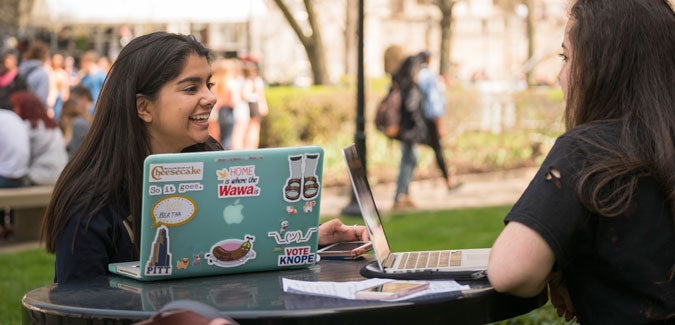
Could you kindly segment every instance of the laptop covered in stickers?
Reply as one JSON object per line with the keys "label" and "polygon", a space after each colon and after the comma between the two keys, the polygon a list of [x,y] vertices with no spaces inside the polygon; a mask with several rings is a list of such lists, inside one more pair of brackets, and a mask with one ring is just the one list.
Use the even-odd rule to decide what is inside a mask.
{"label": "laptop covered in stickers", "polygon": [[316,146],[269,148],[252,150],[222,151],[150,155],[145,159],[139,261],[108,264],[109,272],[145,281],[309,267],[317,262],[318,233],[323,165],[323,148]]}

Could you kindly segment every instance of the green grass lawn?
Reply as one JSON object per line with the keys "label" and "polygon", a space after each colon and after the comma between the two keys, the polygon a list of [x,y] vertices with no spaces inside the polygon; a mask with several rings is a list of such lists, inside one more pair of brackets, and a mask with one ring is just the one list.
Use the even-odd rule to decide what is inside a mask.
{"label": "green grass lawn", "polygon": [[[394,251],[432,249],[490,247],[503,227],[502,219],[510,207],[489,207],[439,211],[392,213],[385,215],[383,220]],[[0,324],[21,324],[21,310],[20,301],[25,292],[52,283],[54,257],[39,249],[33,249],[16,253],[0,254],[0,316]],[[567,324],[564,320],[557,317],[550,303],[526,315],[500,322],[500,324]],[[340,217],[345,224],[363,223],[360,217],[344,217]]]}

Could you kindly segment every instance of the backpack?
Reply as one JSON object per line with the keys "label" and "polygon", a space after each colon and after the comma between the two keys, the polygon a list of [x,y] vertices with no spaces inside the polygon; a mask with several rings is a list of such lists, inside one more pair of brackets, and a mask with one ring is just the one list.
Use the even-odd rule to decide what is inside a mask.
{"label": "backpack", "polygon": [[400,111],[400,117],[399,130],[397,138],[401,141],[410,143],[431,144],[429,129],[427,125],[428,121],[423,114],[423,104],[426,96],[416,84],[412,84],[401,92],[402,107]]}
{"label": "backpack", "polygon": [[375,122],[376,129],[383,133],[386,136],[391,139],[398,139],[401,121],[402,97],[400,89],[395,85],[393,85],[387,95],[380,102],[376,111]]}

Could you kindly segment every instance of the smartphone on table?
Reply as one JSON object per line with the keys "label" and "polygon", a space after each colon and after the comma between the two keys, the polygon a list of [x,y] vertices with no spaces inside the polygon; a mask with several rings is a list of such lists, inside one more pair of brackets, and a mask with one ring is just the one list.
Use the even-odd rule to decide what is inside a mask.
{"label": "smartphone on table", "polygon": [[318,250],[318,254],[323,258],[332,259],[354,259],[358,258],[365,253],[372,249],[372,245],[370,241],[352,241],[350,242],[341,242],[330,245]]}
{"label": "smartphone on table", "polygon": [[355,294],[355,298],[360,299],[385,300],[401,298],[426,289],[429,287],[429,283],[424,281],[401,281],[395,280],[372,287],[357,291]]}

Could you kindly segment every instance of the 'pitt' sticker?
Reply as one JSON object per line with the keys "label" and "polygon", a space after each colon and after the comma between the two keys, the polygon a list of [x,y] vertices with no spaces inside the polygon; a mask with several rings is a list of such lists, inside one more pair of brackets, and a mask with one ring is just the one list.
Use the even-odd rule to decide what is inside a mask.
{"label": "'pitt' sticker", "polygon": [[193,162],[191,163],[174,163],[150,164],[149,168],[150,172],[150,182],[162,182],[185,181],[197,181],[203,179],[203,173],[204,169],[203,162]]}
{"label": "'pitt' sticker", "polygon": [[172,269],[171,256],[169,244],[169,235],[168,228],[164,226],[157,227],[156,235],[153,242],[151,254],[149,259],[145,266],[144,273],[147,276],[157,276],[172,275]]}
{"label": "'pitt' sticker", "polygon": [[268,236],[274,238],[277,244],[288,244],[305,242],[309,241],[310,238],[313,233],[318,231],[317,227],[310,227],[307,231],[303,236],[302,230],[294,230],[290,231],[288,230],[282,231],[284,236],[279,232],[274,231],[268,232]]}
{"label": "'pitt' sticker", "polygon": [[255,173],[255,165],[249,165],[247,166],[232,166],[227,169],[223,169],[216,171],[218,178],[222,183],[218,185],[218,198],[245,197],[259,196],[262,190],[257,185],[259,181],[259,177]]}
{"label": "'pitt' sticker", "polygon": [[221,241],[212,246],[210,252],[205,254],[205,257],[209,265],[214,265],[222,267],[235,267],[244,264],[251,259],[255,259],[256,255],[255,251],[253,249],[253,243],[255,240],[255,236],[251,235],[245,235],[245,240],[235,239],[229,239]]}
{"label": "'pitt' sticker", "polygon": [[153,226],[161,225],[176,226],[184,224],[191,220],[197,214],[197,207],[195,201],[186,196],[178,195],[174,195],[161,199],[154,204],[152,210]]}
{"label": "'pitt' sticker", "polygon": [[278,266],[304,265],[309,264],[315,264],[315,254],[311,252],[310,246],[300,246],[298,247],[288,247],[284,248],[284,255],[278,255]]}

